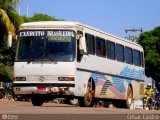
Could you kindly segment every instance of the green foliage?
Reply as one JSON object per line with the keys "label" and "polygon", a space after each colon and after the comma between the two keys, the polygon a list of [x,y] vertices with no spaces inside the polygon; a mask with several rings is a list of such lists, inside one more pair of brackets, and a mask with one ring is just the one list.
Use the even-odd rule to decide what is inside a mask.
{"label": "green foliage", "polygon": [[143,46],[145,54],[144,53],[145,57],[145,61],[146,71],[146,75],[153,78],[154,80],[159,81],[160,81],[160,26],[152,30],[147,32],[142,33],[140,36],[140,44]]}
{"label": "green foliage", "polygon": [[0,34],[0,81],[7,82],[11,81],[12,79],[13,73],[13,69],[12,69],[15,53],[16,41],[14,38],[13,43],[13,47],[8,49],[7,46],[7,40],[8,32],[12,32],[12,35],[16,35],[17,31],[18,33],[18,29],[19,25],[23,22],[23,17],[19,16],[14,8],[15,8],[15,5],[21,0],[0,0],[0,29],[1,27]]}
{"label": "green foliage", "polygon": [[9,7],[10,5],[10,7],[14,7],[15,9],[16,5],[20,4],[21,0],[0,0],[0,8],[5,9]]}
{"label": "green foliage", "polygon": [[30,22],[41,21],[54,21],[56,19],[53,17],[49,16],[45,14],[34,14],[33,17],[25,18],[26,22]]}
{"label": "green foliage", "polygon": [[8,82],[12,80],[13,70],[12,68],[15,55],[16,45],[16,43],[15,36],[14,37],[13,43],[12,47],[8,49],[6,46],[7,46],[7,42],[8,32],[12,32],[13,35],[17,35],[16,34],[18,33],[19,25],[24,22],[44,21],[53,21],[60,20],[53,17],[49,16],[45,14],[34,14],[33,17],[30,17],[28,18],[18,15],[15,9],[15,6],[20,3],[20,0],[0,0],[0,29],[1,27],[0,34],[0,81]]}
{"label": "green foliage", "polygon": [[14,9],[11,9],[7,11],[7,13],[14,26],[16,30],[16,34],[18,32],[20,24],[22,24],[24,22],[24,18],[17,13]]}
{"label": "green foliage", "polygon": [[4,64],[0,63],[0,81],[7,82],[11,82],[13,75],[13,68],[10,66],[5,66]]}
{"label": "green foliage", "polygon": [[30,22],[43,21],[61,21],[59,20],[64,21],[63,19],[56,19],[55,17],[49,16],[45,14],[42,14],[38,13],[36,14],[35,14],[31,17],[26,18],[28,17],[24,17],[24,21],[26,22]]}

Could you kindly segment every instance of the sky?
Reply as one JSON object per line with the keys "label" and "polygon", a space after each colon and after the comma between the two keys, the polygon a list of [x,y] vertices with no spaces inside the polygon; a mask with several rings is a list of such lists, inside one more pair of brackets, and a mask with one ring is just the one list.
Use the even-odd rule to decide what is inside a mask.
{"label": "sky", "polygon": [[[74,21],[89,25],[90,26],[101,30],[123,38],[127,37],[130,33],[127,33],[123,30],[128,29],[138,29],[142,28],[144,33],[144,31],[149,31],[160,25],[160,15],[159,13],[160,9],[159,4],[160,6],[160,0],[22,0],[21,4],[20,5],[20,14],[26,16],[27,16],[27,2],[28,4],[28,16],[31,17],[36,13],[46,14],[50,16],[53,16],[58,19],[63,19],[69,21]],[[17,7],[17,11],[19,11],[19,7]],[[140,31],[136,34],[139,35]]]}

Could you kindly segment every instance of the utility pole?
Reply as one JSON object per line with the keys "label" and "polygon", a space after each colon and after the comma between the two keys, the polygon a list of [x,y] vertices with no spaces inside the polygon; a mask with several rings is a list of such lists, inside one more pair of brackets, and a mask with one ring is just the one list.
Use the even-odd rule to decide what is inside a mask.
{"label": "utility pole", "polygon": [[124,37],[132,41],[133,42],[134,42],[138,43],[138,39],[136,35],[136,32],[140,31],[138,32],[143,32],[143,31],[142,27],[141,29],[136,29],[132,28],[134,29],[125,29],[126,34],[127,32],[131,32],[132,34],[128,36],[130,37]]}
{"label": "utility pole", "polygon": [[28,0],[27,1],[27,15],[26,15],[28,19],[29,13],[29,5]]}
{"label": "utility pole", "polygon": [[17,10],[19,15],[21,15],[21,0],[19,0],[18,4],[17,7],[18,5]]}
{"label": "utility pole", "polygon": [[20,16],[21,14],[21,6],[19,4],[18,8],[18,12]]}

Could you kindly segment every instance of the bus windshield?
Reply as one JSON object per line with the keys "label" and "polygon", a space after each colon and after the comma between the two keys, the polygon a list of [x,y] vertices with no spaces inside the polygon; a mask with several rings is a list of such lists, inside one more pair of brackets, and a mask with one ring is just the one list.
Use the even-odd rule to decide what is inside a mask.
{"label": "bus windshield", "polygon": [[46,61],[73,61],[75,58],[75,52],[76,36],[74,31],[64,30],[43,30],[39,31],[31,30],[27,30],[25,31],[20,31],[19,36],[19,42],[17,54],[16,59],[16,61],[37,61],[41,60]]}

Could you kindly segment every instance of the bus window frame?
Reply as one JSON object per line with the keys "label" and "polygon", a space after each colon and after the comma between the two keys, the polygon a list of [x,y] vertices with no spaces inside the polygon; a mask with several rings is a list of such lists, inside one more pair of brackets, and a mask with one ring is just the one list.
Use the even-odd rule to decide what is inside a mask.
{"label": "bus window frame", "polygon": [[[133,65],[141,67],[142,66],[141,61],[141,57],[140,53],[141,53],[139,50],[135,49],[133,49]],[[139,65],[136,65],[135,62],[135,58],[134,54],[136,50],[139,54]]]}
{"label": "bus window frame", "polygon": [[[95,44],[96,44],[95,40],[95,36],[91,34],[87,33],[85,33],[85,38],[86,44],[87,54],[95,55],[96,53],[96,48],[95,50],[96,46]],[[90,44],[89,47],[93,47],[92,48],[92,52],[90,52],[88,47],[87,44],[87,37],[86,39],[87,36],[92,37],[93,37],[92,41],[93,39],[92,43],[93,42],[92,46]]]}
{"label": "bus window frame", "polygon": [[[118,43],[117,42],[115,48],[116,48],[115,52],[116,50],[116,60],[119,62],[123,62],[124,64],[125,60],[125,46]],[[123,61],[121,61],[117,59],[117,55],[120,55],[118,54],[117,53],[117,48],[118,46],[123,48],[123,57]],[[120,56],[121,57],[122,59],[122,56]]]}
{"label": "bus window frame", "polygon": [[[111,40],[106,40],[106,53],[107,59],[113,60],[116,60],[116,48],[115,48],[116,46],[115,42],[109,41]],[[108,55],[108,51],[109,47],[108,49],[108,43],[112,43],[109,45],[114,45],[114,52],[111,51],[113,50],[110,50],[110,54],[111,56]],[[112,59],[112,53],[114,53],[114,58]]]}
{"label": "bus window frame", "polygon": [[[106,40],[103,38],[96,36],[95,39],[95,52],[96,56],[97,56],[101,57],[106,58]],[[100,41],[101,44],[103,40],[104,44],[102,45],[104,45],[103,50],[104,54],[102,55],[101,51],[102,49],[101,47],[100,54],[97,53],[97,41]],[[98,39],[97,40],[97,38],[98,38]]]}
{"label": "bus window frame", "polygon": [[[133,65],[133,49],[131,47],[125,46],[125,51],[124,49],[125,57],[125,62],[128,64]],[[132,62],[131,63],[127,63],[126,58],[126,48],[131,49],[131,53],[132,55],[131,54],[132,60],[131,58]]]}

